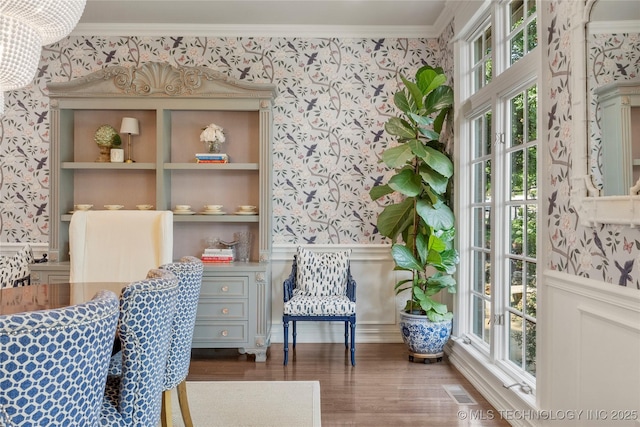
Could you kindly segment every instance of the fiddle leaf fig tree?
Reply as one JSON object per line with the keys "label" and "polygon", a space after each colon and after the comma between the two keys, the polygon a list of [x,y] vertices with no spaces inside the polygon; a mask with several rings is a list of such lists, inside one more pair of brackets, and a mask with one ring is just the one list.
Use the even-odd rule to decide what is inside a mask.
{"label": "fiddle leaf fig tree", "polygon": [[456,282],[453,276],[458,262],[458,254],[453,245],[455,234],[455,217],[450,205],[450,180],[454,174],[453,165],[440,134],[451,124],[453,105],[453,89],[445,84],[446,76],[441,68],[425,66],[417,70],[414,82],[401,76],[405,87],[394,95],[394,102],[401,114],[388,120],[385,125],[385,131],[396,138],[398,144],[382,152],[381,160],[396,173],[384,184],[373,187],[370,191],[370,197],[375,200],[395,192],[402,195],[402,201],[387,205],[378,216],[377,227],[381,234],[391,239],[392,243],[391,253],[395,263],[395,269],[410,271],[412,276],[395,284],[396,294],[409,289],[411,295],[405,307],[406,312],[418,312],[426,314],[430,320],[435,322],[452,319],[453,315],[444,304],[432,299],[435,295],[444,290],[450,293],[456,293]]}

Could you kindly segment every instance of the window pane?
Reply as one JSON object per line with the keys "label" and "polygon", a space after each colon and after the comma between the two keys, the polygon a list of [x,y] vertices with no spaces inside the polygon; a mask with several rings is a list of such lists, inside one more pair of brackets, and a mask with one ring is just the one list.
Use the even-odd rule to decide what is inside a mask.
{"label": "window pane", "polygon": [[491,199],[491,161],[487,159],[486,163],[485,172],[485,201],[490,203]]}
{"label": "window pane", "polygon": [[472,306],[473,314],[473,333],[477,336],[485,341],[485,342],[490,343],[490,329],[489,316],[490,314],[487,308],[487,304],[485,300],[477,296],[473,296],[473,308]]}
{"label": "window pane", "polygon": [[509,313],[509,341],[508,348],[509,360],[515,363],[518,367],[522,367],[522,350],[524,342],[524,335],[522,327],[523,325],[523,321],[522,317],[513,313]]}
{"label": "window pane", "polygon": [[491,249],[491,238],[492,240],[491,231],[491,209],[487,207],[484,211],[485,219],[485,243],[484,247],[487,249]]}
{"label": "window pane", "polygon": [[492,81],[492,58],[491,54],[492,44],[492,30],[489,26],[485,31],[485,85]]}
{"label": "window pane", "polygon": [[491,154],[492,150],[491,151],[492,143],[492,139],[491,122],[492,114],[490,111],[485,114],[485,121],[486,131],[485,135],[486,141],[486,154]]}
{"label": "window pane", "polygon": [[525,367],[526,371],[535,376],[536,372],[536,323],[526,320],[525,341],[525,361],[526,359]]}
{"label": "window pane", "polygon": [[537,26],[536,21],[534,18],[527,26],[527,49],[525,53],[527,53],[531,51],[536,47],[538,42],[537,37]]}
{"label": "window pane", "polygon": [[526,270],[526,277],[527,299],[527,303],[525,309],[525,313],[529,316],[536,318],[537,308],[537,294],[536,263],[527,263]]}
{"label": "window pane", "polygon": [[510,156],[511,158],[511,169],[510,171],[511,175],[511,179],[510,200],[524,200],[523,165],[523,153],[520,149],[519,151],[512,152]]}
{"label": "window pane", "polygon": [[518,255],[522,254],[523,246],[523,224],[524,220],[523,215],[523,206],[512,206],[510,209],[510,238],[511,246],[510,253],[513,254]]}
{"label": "window pane", "polygon": [[478,117],[480,118],[475,119],[473,123],[473,145],[474,149],[473,151],[474,155],[474,159],[481,157],[484,153],[483,152],[483,145],[482,145],[484,130],[483,117]]}
{"label": "window pane", "polygon": [[482,293],[485,286],[484,261],[483,253],[478,251],[473,251],[473,258],[473,290],[479,293]]}
{"label": "window pane", "polygon": [[511,61],[511,65],[516,62],[524,56],[524,45],[523,47],[524,39],[524,31],[520,30],[511,40],[510,46],[511,50],[510,53]]}
{"label": "window pane", "polygon": [[473,43],[473,65],[477,64],[482,61],[484,54],[484,47],[483,38],[484,37],[480,36]]}
{"label": "window pane", "polygon": [[527,90],[527,130],[526,141],[528,142],[533,141],[537,139],[537,87],[533,86]]}
{"label": "window pane", "polygon": [[527,200],[533,200],[537,199],[537,146],[532,146],[527,149],[527,173],[526,177],[527,195]]}
{"label": "window pane", "polygon": [[511,307],[521,310],[523,292],[522,269],[522,261],[514,260],[510,260],[510,294],[509,303]]}
{"label": "window pane", "polygon": [[473,236],[473,246],[478,247],[482,247],[484,243],[483,231],[484,229],[484,208],[480,207],[473,208],[472,220],[473,222],[472,228]]}
{"label": "window pane", "polygon": [[524,132],[524,110],[525,112],[524,103],[524,99],[523,94],[519,94],[511,100],[511,137],[510,146],[514,146],[522,144],[523,140]]}
{"label": "window pane", "polygon": [[485,313],[484,322],[484,340],[487,344],[491,344],[491,337],[490,320],[491,316],[490,307],[489,301],[484,300],[484,315]]}
{"label": "window pane", "polygon": [[485,174],[483,170],[483,162],[473,164],[472,168],[473,178],[473,182],[472,195],[474,203],[478,203],[483,202],[485,198],[484,181],[483,179]]}
{"label": "window pane", "polygon": [[528,257],[535,258],[537,254],[536,238],[537,234],[537,205],[527,205],[526,210],[527,208],[526,234],[526,254]]}
{"label": "window pane", "polygon": [[484,292],[486,296],[490,296],[491,294],[491,257],[489,253],[485,253],[484,265],[485,269],[485,273],[484,277],[485,279]]}
{"label": "window pane", "polygon": [[523,19],[524,7],[523,7],[524,0],[516,0],[511,2],[510,7],[510,30],[514,30],[516,28],[522,23]]}

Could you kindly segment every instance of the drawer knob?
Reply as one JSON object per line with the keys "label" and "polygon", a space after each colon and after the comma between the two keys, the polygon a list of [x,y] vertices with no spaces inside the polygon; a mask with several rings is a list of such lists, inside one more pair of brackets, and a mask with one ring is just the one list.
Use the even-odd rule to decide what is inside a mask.
{"label": "drawer knob", "polygon": [[226,314],[225,315],[229,314],[229,309],[227,308],[223,308],[222,310],[222,314]]}
{"label": "drawer knob", "polygon": [[224,337],[228,336],[228,332],[227,330],[223,330],[221,333],[222,336]]}
{"label": "drawer knob", "polygon": [[221,288],[222,292],[227,292],[229,291],[229,287],[225,285],[226,286],[224,286]]}

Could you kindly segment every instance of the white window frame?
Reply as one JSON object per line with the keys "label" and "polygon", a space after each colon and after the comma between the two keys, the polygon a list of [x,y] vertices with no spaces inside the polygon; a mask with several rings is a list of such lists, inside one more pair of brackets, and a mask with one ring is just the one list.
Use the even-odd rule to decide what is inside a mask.
{"label": "white window frame", "polygon": [[[538,34],[538,46],[512,65],[506,49],[493,49],[493,73],[491,82],[474,93],[472,68],[473,42],[487,22],[491,18],[492,36],[496,43],[510,43],[507,1],[490,2],[471,19],[466,31],[461,31],[456,42],[456,102],[458,106],[456,113],[456,177],[458,224],[458,246],[460,254],[460,263],[458,271],[458,292],[456,299],[455,343],[461,345],[461,350],[455,350],[454,359],[461,357],[468,358],[469,366],[482,367],[475,373],[470,375],[489,376],[493,379],[481,378],[484,382],[504,385],[525,384],[529,387],[511,387],[530,408],[535,408],[535,377],[517,368],[508,360],[508,348],[506,344],[508,329],[505,324],[498,332],[495,325],[491,325],[491,346],[473,333],[472,325],[470,288],[472,284],[472,262],[470,250],[472,223],[470,204],[471,196],[470,182],[472,170],[468,167],[472,146],[463,142],[472,140],[472,121],[488,110],[492,111],[492,131],[493,135],[505,128],[508,110],[507,99],[536,84],[540,95],[542,71],[541,53],[540,0],[536,6],[536,15]],[[506,168],[505,150],[497,150],[494,142],[492,149],[492,195],[498,190],[502,195],[502,201],[492,209],[492,238],[498,225],[505,223],[507,193],[509,180],[505,178]],[[538,219],[539,221],[544,197],[541,192],[543,144],[541,138],[543,134],[542,101],[538,98],[537,129]],[[509,237],[507,233],[500,242],[493,241],[499,246],[492,252],[491,267],[493,281],[497,280],[497,266],[505,264],[505,246]],[[500,289],[492,288],[492,314],[505,313],[509,289],[502,285]],[[536,269],[540,278],[541,225],[538,221]],[[502,277],[500,281],[504,284],[506,279]],[[501,268],[502,274],[507,273]]]}

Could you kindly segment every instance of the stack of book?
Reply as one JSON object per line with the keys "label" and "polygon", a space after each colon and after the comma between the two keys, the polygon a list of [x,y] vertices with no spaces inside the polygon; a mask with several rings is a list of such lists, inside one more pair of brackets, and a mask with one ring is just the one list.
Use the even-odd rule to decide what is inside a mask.
{"label": "stack of book", "polygon": [[229,161],[228,155],[224,153],[196,153],[195,157],[197,163],[228,163]]}
{"label": "stack of book", "polygon": [[226,249],[206,248],[201,256],[201,260],[206,263],[229,263],[234,261],[233,250],[231,249]]}

